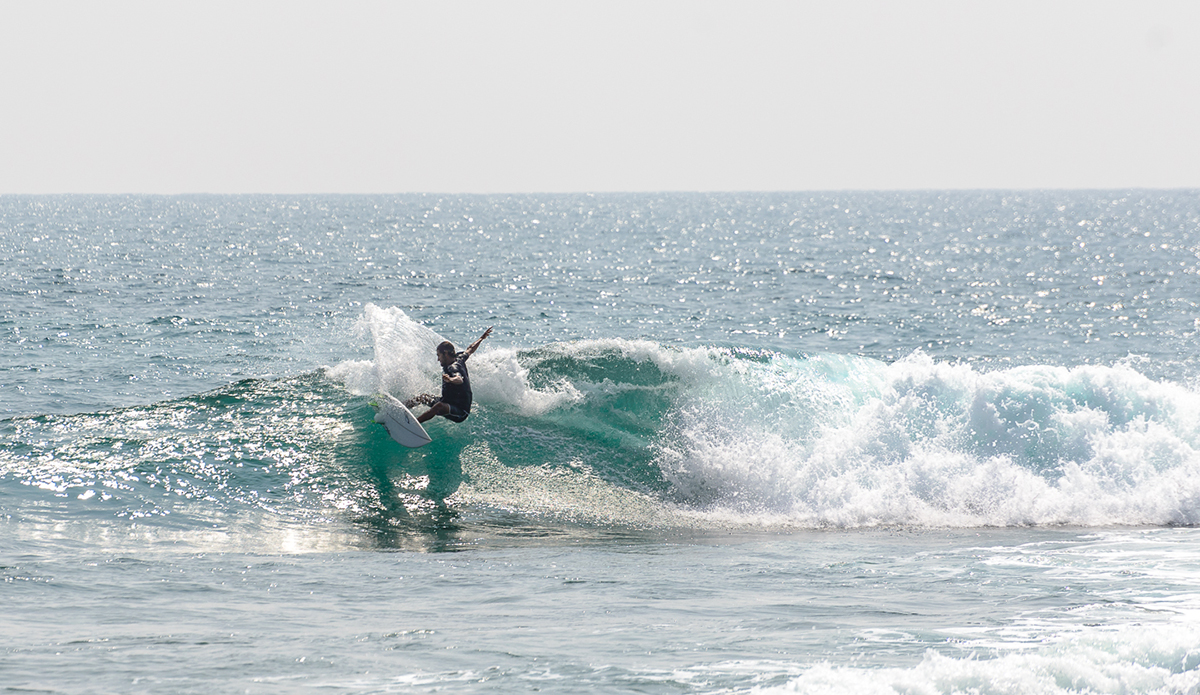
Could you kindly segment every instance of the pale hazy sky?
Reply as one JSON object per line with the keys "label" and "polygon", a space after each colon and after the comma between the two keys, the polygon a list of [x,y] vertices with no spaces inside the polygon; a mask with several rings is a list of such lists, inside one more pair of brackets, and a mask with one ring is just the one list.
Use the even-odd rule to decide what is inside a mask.
{"label": "pale hazy sky", "polygon": [[117,192],[484,192],[996,188],[1200,187],[1200,2],[1025,1],[1007,2],[865,0],[832,2],[572,1],[568,0],[407,2],[220,1],[78,2],[0,0],[0,193]]}

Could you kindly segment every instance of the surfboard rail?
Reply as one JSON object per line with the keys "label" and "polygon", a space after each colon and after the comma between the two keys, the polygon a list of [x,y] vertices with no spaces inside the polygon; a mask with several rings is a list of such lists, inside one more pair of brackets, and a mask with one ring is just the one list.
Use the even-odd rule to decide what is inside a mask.
{"label": "surfboard rail", "polygon": [[408,407],[402,402],[389,394],[383,393],[377,393],[370,399],[369,404],[377,410],[373,420],[384,425],[392,439],[405,447],[414,448],[420,447],[431,442],[431,438]]}

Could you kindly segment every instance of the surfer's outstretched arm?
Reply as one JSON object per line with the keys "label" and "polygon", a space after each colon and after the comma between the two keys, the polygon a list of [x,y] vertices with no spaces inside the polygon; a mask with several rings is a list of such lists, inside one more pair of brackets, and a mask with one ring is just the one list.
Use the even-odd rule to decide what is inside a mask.
{"label": "surfer's outstretched arm", "polygon": [[473,354],[485,338],[486,339],[491,333],[494,328],[490,327],[483,333],[482,336],[466,348],[465,352],[468,357]]}

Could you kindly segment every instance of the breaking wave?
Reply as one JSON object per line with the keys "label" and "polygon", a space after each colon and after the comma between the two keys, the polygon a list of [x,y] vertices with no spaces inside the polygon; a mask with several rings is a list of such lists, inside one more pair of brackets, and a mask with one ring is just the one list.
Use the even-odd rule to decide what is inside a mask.
{"label": "breaking wave", "polygon": [[1036,365],[990,371],[915,355],[893,363],[833,354],[805,356],[711,347],[681,348],[643,341],[593,340],[519,349],[485,345],[470,361],[477,406],[461,426],[438,420],[428,425],[435,442],[416,451],[401,448],[374,422],[366,396],[382,390],[402,397],[438,389],[434,346],[443,338],[398,310],[368,306],[359,324],[374,354],[291,379],[243,381],[206,394],[105,412],[16,418],[0,422],[0,481],[10,516],[48,533],[62,523],[126,537],[153,526],[159,540],[202,533],[234,546],[248,529],[260,535],[268,528],[303,547],[355,537],[363,529],[434,528],[448,521],[535,519],[540,523],[656,528],[678,526],[833,528],[1052,525],[1192,525],[1200,523],[1200,395],[1192,385],[1149,379],[1130,365],[1061,367]]}

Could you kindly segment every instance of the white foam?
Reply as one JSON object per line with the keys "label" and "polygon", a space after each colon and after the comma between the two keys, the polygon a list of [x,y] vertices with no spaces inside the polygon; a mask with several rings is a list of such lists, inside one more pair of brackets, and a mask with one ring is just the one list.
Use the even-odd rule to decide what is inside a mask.
{"label": "white foam", "polygon": [[930,651],[914,667],[869,669],[820,663],[782,686],[753,688],[752,693],[802,693],[828,695],[873,695],[973,693],[979,695],[1054,695],[1072,693],[1156,694],[1193,693],[1200,689],[1200,631],[1188,625],[1091,630],[1028,653],[1010,653],[994,658],[980,658],[974,655],[956,658]]}
{"label": "white foam", "polygon": [[529,372],[517,361],[517,351],[510,348],[478,353],[471,361],[472,389],[475,397],[479,402],[511,408],[526,416],[537,416],[559,407],[580,401],[583,397],[582,393],[565,379],[541,390],[532,387],[528,380]]}
{"label": "white foam", "polygon": [[[981,373],[968,365],[939,364],[921,354],[878,370],[862,364],[854,367],[879,378],[875,397],[867,396],[870,384],[850,388],[838,379],[815,380],[812,368],[794,371],[796,386],[786,398],[773,404],[774,417],[757,417],[753,408],[722,412],[715,400],[683,410],[677,441],[663,447],[660,464],[681,499],[716,512],[760,516],[775,523],[781,516],[803,526],[857,527],[887,525],[1155,524],[1200,522],[1200,395],[1180,385],[1152,381],[1126,366],[1061,368],[1040,366]],[[779,411],[803,421],[815,414],[807,429],[779,425]],[[758,377],[769,383],[770,369],[762,368]],[[730,374],[730,380],[752,381]]]}

